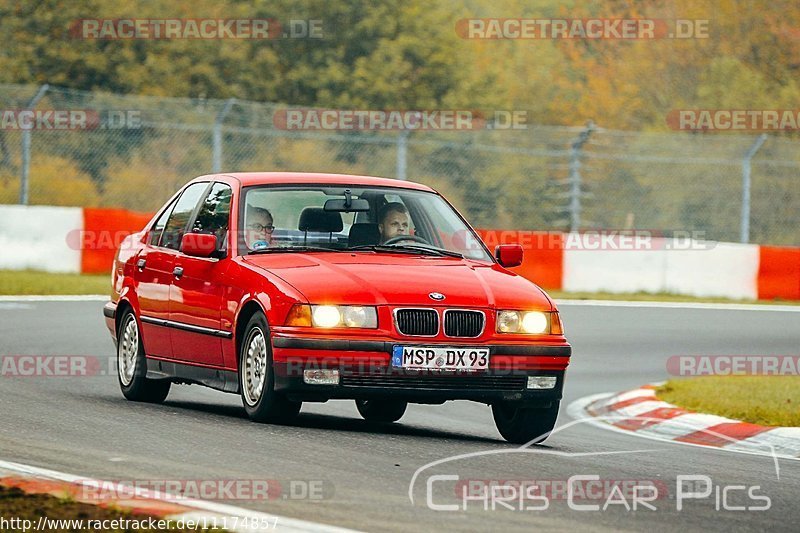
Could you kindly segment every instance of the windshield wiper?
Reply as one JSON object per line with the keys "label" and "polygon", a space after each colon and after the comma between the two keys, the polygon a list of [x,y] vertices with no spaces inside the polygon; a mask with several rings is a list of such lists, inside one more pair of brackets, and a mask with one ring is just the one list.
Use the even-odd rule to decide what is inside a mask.
{"label": "windshield wiper", "polygon": [[276,247],[253,250],[249,251],[248,255],[266,254],[273,253],[300,252],[341,252],[346,250],[312,246],[292,246],[290,247]]}
{"label": "windshield wiper", "polygon": [[463,258],[464,256],[457,252],[436,248],[432,248],[421,246],[405,245],[401,246],[389,245],[363,245],[346,249],[349,251],[367,250],[372,251],[380,251],[400,253],[419,254],[435,256],[445,256],[450,257]]}

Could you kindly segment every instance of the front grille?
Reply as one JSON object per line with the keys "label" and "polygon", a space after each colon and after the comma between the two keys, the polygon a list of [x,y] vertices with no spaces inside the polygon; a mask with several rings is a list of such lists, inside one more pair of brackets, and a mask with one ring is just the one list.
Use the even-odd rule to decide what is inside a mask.
{"label": "front grille", "polygon": [[444,325],[445,335],[452,337],[459,337],[472,338],[480,336],[483,330],[484,326],[485,317],[483,313],[477,311],[455,310],[447,310],[444,314]]}
{"label": "front grille", "polygon": [[527,376],[496,376],[486,375],[474,376],[452,375],[430,376],[399,375],[385,374],[383,375],[353,375],[341,377],[341,385],[345,387],[369,387],[393,389],[461,390],[498,390],[511,391],[524,390],[527,383]]}
{"label": "front grille", "polygon": [[404,335],[417,336],[433,336],[437,335],[439,327],[438,320],[438,315],[436,311],[432,309],[400,309],[395,312],[396,322],[396,326],[399,332]]}

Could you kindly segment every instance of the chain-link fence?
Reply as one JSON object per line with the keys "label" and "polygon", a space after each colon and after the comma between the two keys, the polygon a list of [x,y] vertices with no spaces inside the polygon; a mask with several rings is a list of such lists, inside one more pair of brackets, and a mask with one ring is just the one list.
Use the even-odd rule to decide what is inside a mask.
{"label": "chain-link fence", "polygon": [[[782,134],[755,134],[611,131],[591,124],[578,127],[528,126],[523,129],[351,131],[283,128],[275,117],[286,111],[286,106],[233,100],[204,100],[92,93],[47,86],[0,85],[0,109],[4,113],[0,134],[0,203],[17,203],[118,207],[141,211],[155,211],[175,189],[194,176],[215,171],[287,170],[350,173],[404,178],[429,184],[447,196],[477,228],[548,230],[640,228],[668,232],[674,230],[703,232],[706,239],[800,246],[800,139]],[[71,112],[79,113],[60,127],[53,122]]]}

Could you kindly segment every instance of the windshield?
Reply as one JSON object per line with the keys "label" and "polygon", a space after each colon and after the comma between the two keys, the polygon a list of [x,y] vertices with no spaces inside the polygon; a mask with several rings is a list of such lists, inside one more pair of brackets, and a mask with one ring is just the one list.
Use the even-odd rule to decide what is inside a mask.
{"label": "windshield", "polygon": [[264,186],[246,188],[239,219],[244,230],[241,234],[240,247],[246,253],[266,253],[286,251],[350,251],[380,253],[400,253],[460,257],[488,261],[492,260],[477,236],[443,198],[434,193],[391,188],[372,188],[309,186]]}

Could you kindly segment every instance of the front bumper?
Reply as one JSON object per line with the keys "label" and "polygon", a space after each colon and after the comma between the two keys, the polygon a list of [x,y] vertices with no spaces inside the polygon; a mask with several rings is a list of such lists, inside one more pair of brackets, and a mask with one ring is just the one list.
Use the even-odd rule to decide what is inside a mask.
{"label": "front bumper", "polygon": [[[273,366],[275,373],[275,389],[298,401],[325,401],[332,399],[394,398],[415,403],[440,403],[450,400],[470,400],[485,403],[505,401],[532,407],[546,407],[561,399],[565,373],[571,353],[569,344],[557,345],[528,344],[524,345],[480,344],[490,348],[490,362],[488,370],[473,372],[399,369],[391,366],[391,352],[395,344],[410,344],[406,342],[380,340],[320,339],[274,336],[273,341]],[[318,385],[305,383],[303,378],[304,370],[339,370],[339,385]],[[527,389],[527,376],[556,376],[556,385],[551,389]]]}

